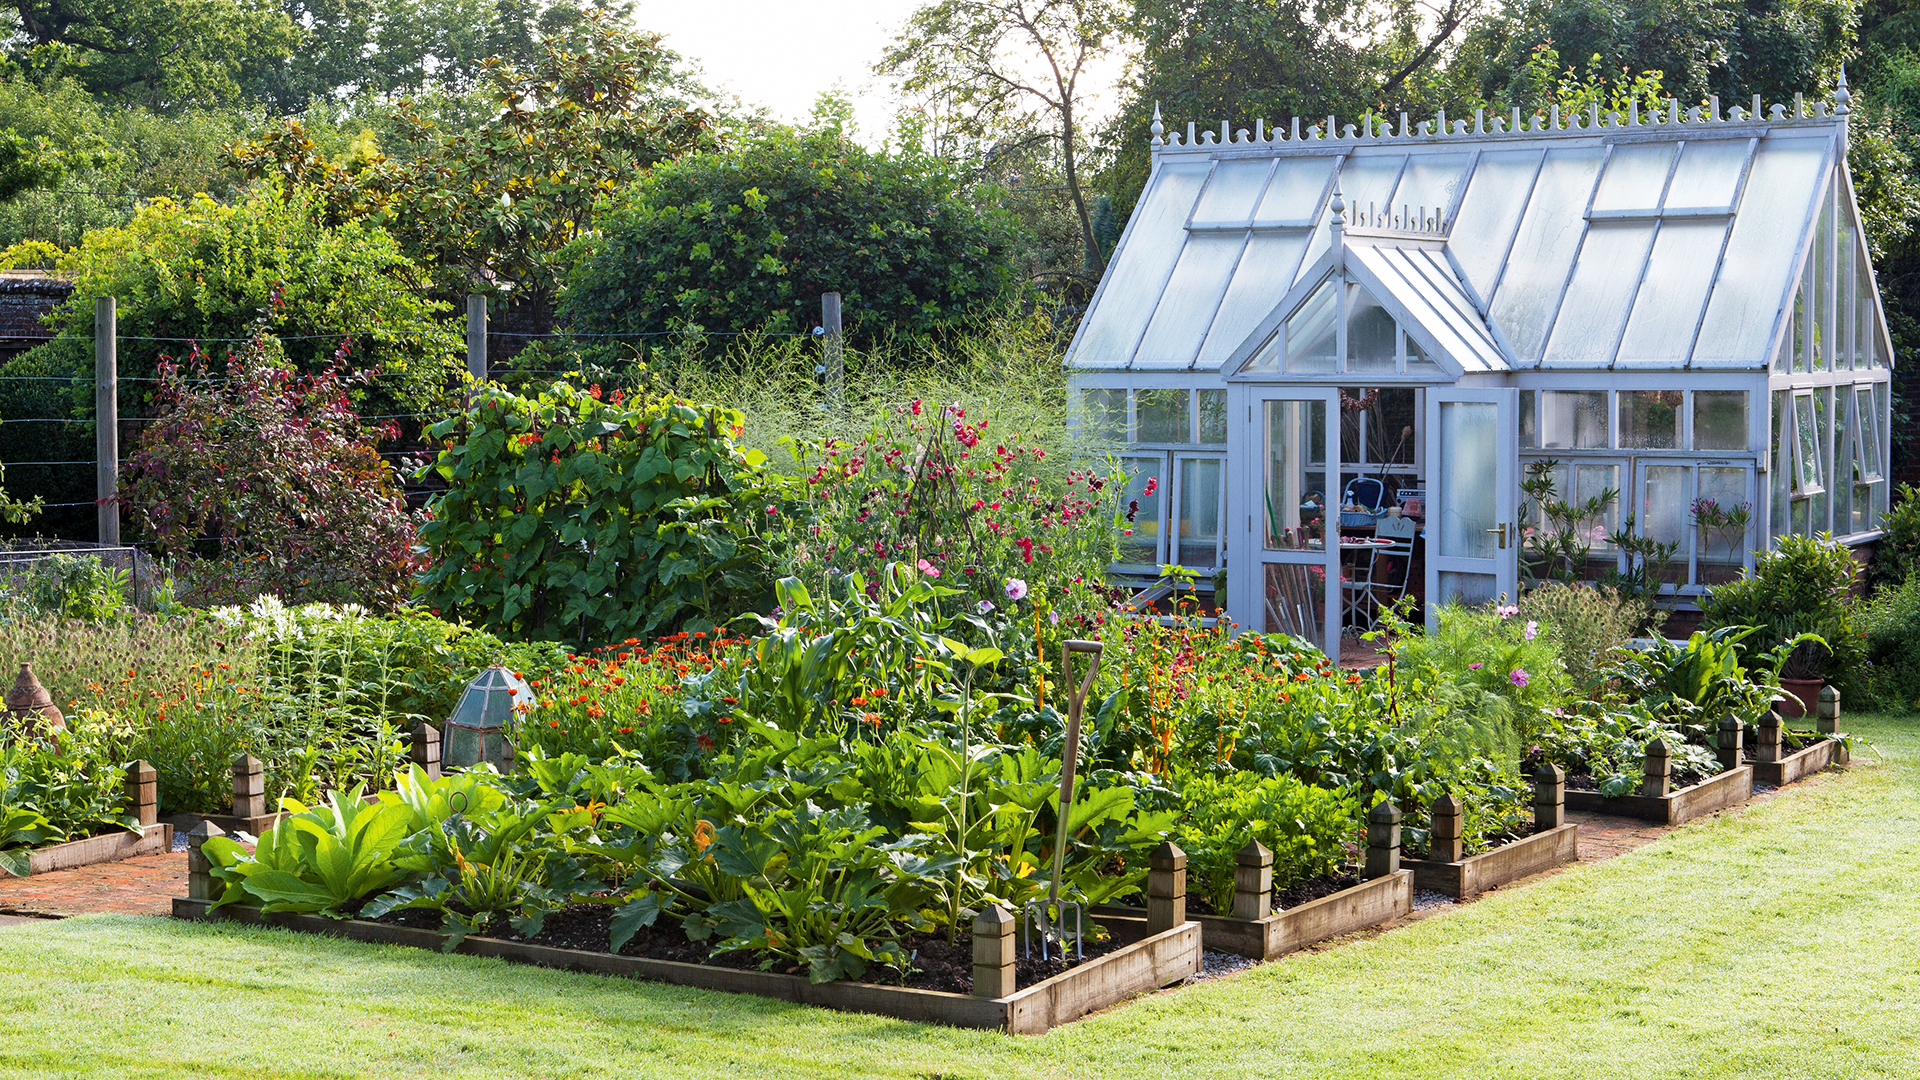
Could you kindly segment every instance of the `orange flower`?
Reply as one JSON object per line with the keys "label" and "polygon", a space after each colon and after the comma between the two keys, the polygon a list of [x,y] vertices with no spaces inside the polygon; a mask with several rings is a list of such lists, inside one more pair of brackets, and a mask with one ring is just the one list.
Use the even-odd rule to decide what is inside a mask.
{"label": "orange flower", "polygon": [[699,819],[696,824],[692,839],[697,851],[704,854],[714,842],[714,828],[711,822],[705,819]]}
{"label": "orange flower", "polygon": [[1311,681],[1312,676],[1302,671],[1294,676],[1295,680],[1301,682],[1306,682]]}
{"label": "orange flower", "polygon": [[1345,682],[1351,685],[1358,685],[1363,681],[1361,676],[1354,674],[1346,677]]}
{"label": "orange flower", "polygon": [[862,716],[863,721],[872,726],[877,728],[881,722],[881,718],[879,714],[875,712],[867,712]]}

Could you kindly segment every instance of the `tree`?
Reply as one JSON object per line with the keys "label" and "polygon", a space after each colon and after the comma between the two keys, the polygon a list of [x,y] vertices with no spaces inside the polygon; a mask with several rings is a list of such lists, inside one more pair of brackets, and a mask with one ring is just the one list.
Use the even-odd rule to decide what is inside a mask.
{"label": "tree", "polygon": [[562,307],[562,324],[584,334],[634,335],[684,329],[802,332],[813,324],[821,292],[839,291],[853,339],[935,334],[963,324],[1004,299],[1013,284],[1012,226],[1001,213],[978,211],[957,194],[943,162],[915,152],[870,152],[830,129],[808,133],[772,129],[732,150],[699,153],[657,166],[603,214],[570,279]]}
{"label": "tree", "polygon": [[290,55],[298,39],[297,29],[277,0],[13,0],[9,5],[19,18],[19,31],[11,50],[18,61],[42,77],[73,76],[92,93],[165,111],[238,102],[243,97],[242,82],[248,72],[279,63]]}
{"label": "tree", "polygon": [[1058,148],[1063,178],[1080,228],[1086,268],[1095,276],[1103,264],[1081,173],[1082,131],[1080,118],[1087,99],[1081,81],[1089,64],[1105,56],[1121,39],[1121,11],[1115,0],[937,0],[918,9],[877,66],[879,72],[900,77],[902,88],[912,94],[944,98],[958,121],[957,129],[980,139],[1045,131]]}
{"label": "tree", "polygon": [[242,604],[266,592],[290,602],[355,602],[381,609],[396,607],[410,595],[415,528],[395,471],[375,449],[376,435],[364,429],[347,399],[351,378],[336,369],[303,376],[288,369],[278,340],[259,335],[228,355],[225,378],[212,377],[204,356],[197,352],[183,365],[161,365],[160,416],[142,432],[120,497],[161,555],[188,556],[186,600]]}

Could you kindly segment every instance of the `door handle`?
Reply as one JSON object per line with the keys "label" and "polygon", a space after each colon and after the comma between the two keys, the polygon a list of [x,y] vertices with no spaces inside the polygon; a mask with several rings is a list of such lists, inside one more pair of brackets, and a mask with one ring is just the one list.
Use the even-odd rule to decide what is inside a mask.
{"label": "door handle", "polygon": [[1507,523],[1503,523],[1497,528],[1490,528],[1485,531],[1490,534],[1497,534],[1499,538],[1498,545],[1499,550],[1506,550],[1509,542],[1508,527]]}

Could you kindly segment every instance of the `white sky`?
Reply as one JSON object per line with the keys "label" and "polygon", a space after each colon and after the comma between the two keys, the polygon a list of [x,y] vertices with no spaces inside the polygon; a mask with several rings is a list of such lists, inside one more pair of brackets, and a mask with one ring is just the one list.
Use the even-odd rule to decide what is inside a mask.
{"label": "white sky", "polygon": [[[709,86],[766,108],[777,118],[791,123],[805,119],[818,95],[838,84],[855,102],[860,141],[873,145],[884,138],[896,109],[887,86],[870,69],[918,4],[910,0],[638,0],[635,21],[640,28],[665,34],[665,44],[699,66]],[[1112,74],[1093,80],[1100,91],[1092,113],[1102,117],[1113,107]],[[1111,60],[1100,66],[1116,74],[1120,64]]]}

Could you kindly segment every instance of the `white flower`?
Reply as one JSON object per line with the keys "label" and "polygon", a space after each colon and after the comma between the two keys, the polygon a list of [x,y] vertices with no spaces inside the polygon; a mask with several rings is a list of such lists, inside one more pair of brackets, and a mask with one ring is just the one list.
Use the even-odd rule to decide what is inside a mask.
{"label": "white flower", "polygon": [[1005,586],[1005,594],[1010,600],[1017,601],[1025,598],[1028,593],[1028,586],[1024,580],[1016,578],[1009,578]]}
{"label": "white flower", "polygon": [[1526,624],[1524,632],[1525,639],[1530,641],[1536,638],[1538,631],[1538,624],[1537,620],[1529,620]]}
{"label": "white flower", "polygon": [[987,614],[995,610],[995,606],[991,601],[981,600],[976,606],[977,613],[983,615]]}

